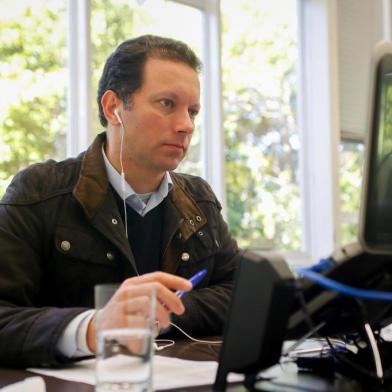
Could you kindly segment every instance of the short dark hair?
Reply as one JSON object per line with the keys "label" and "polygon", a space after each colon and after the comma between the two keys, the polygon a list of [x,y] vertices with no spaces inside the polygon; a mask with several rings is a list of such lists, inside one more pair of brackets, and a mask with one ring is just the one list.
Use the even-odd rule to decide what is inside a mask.
{"label": "short dark hair", "polygon": [[137,38],[127,40],[120,44],[108,58],[105,64],[99,84],[97,95],[97,101],[99,109],[99,118],[102,126],[107,127],[107,122],[102,109],[101,99],[106,90],[113,90],[126,105],[132,95],[141,87],[143,82],[144,66],[148,58],[156,58],[172,60],[184,63],[199,73],[201,69],[201,62],[192,49],[183,42],[168,38],[150,35],[144,35]]}

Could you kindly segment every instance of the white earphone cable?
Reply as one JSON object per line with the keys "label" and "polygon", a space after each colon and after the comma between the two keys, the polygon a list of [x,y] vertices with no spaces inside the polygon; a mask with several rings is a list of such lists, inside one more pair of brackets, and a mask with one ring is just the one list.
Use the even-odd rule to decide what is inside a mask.
{"label": "white earphone cable", "polygon": [[120,157],[121,179],[121,185],[123,204],[124,215],[125,235],[128,240],[128,234],[127,215],[126,204],[126,200],[125,193],[126,195],[125,176],[123,164],[123,152],[124,138],[125,130],[119,112],[116,112],[118,118],[120,122],[121,133],[120,146]]}
{"label": "white earphone cable", "polygon": [[175,327],[176,328],[183,334],[188,338],[193,341],[198,343],[209,344],[220,344],[224,341],[216,341],[200,340],[195,338],[191,336],[182,329],[177,325],[171,322],[170,321],[170,325]]}

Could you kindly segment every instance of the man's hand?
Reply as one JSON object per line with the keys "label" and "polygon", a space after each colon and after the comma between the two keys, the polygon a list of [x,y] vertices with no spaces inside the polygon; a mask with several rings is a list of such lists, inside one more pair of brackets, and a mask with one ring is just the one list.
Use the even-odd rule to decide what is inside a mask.
{"label": "man's hand", "polygon": [[[174,291],[180,290],[185,291],[189,291],[192,287],[191,283],[185,279],[174,275],[162,272],[155,272],[139,276],[130,278],[124,281],[105,307],[99,311],[100,329],[121,328],[126,326],[127,316],[139,314],[147,314],[149,310],[149,295],[151,289],[155,289],[157,301],[156,312],[156,319],[163,328],[168,328],[170,320],[169,316],[172,312],[180,316],[185,310],[181,300],[175,295]],[[91,352],[96,352],[96,332],[95,328],[96,320],[96,315],[94,315],[89,324],[86,337],[88,346]]]}

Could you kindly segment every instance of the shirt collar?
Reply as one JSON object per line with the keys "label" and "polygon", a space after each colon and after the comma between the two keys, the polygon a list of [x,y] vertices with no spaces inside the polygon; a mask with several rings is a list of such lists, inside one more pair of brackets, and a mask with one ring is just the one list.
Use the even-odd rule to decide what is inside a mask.
{"label": "shirt collar", "polygon": [[161,203],[167,196],[173,187],[173,182],[169,173],[170,172],[166,172],[164,177],[159,186],[152,194],[146,205],[139,197],[130,184],[125,181],[125,191],[122,190],[121,182],[121,176],[108,159],[104,150],[104,144],[102,144],[102,153],[108,177],[109,182],[120,196],[123,199],[138,213],[143,216],[149,211]]}

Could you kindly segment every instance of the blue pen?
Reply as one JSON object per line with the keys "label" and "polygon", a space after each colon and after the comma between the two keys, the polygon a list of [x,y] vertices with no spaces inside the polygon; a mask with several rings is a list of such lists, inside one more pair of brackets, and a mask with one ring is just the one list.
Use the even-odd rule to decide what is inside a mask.
{"label": "blue pen", "polygon": [[[189,283],[190,281],[192,285],[192,289],[191,290],[204,278],[208,271],[207,269],[203,269],[189,279]],[[179,298],[183,298],[188,292],[187,292],[179,290],[174,294]]]}

